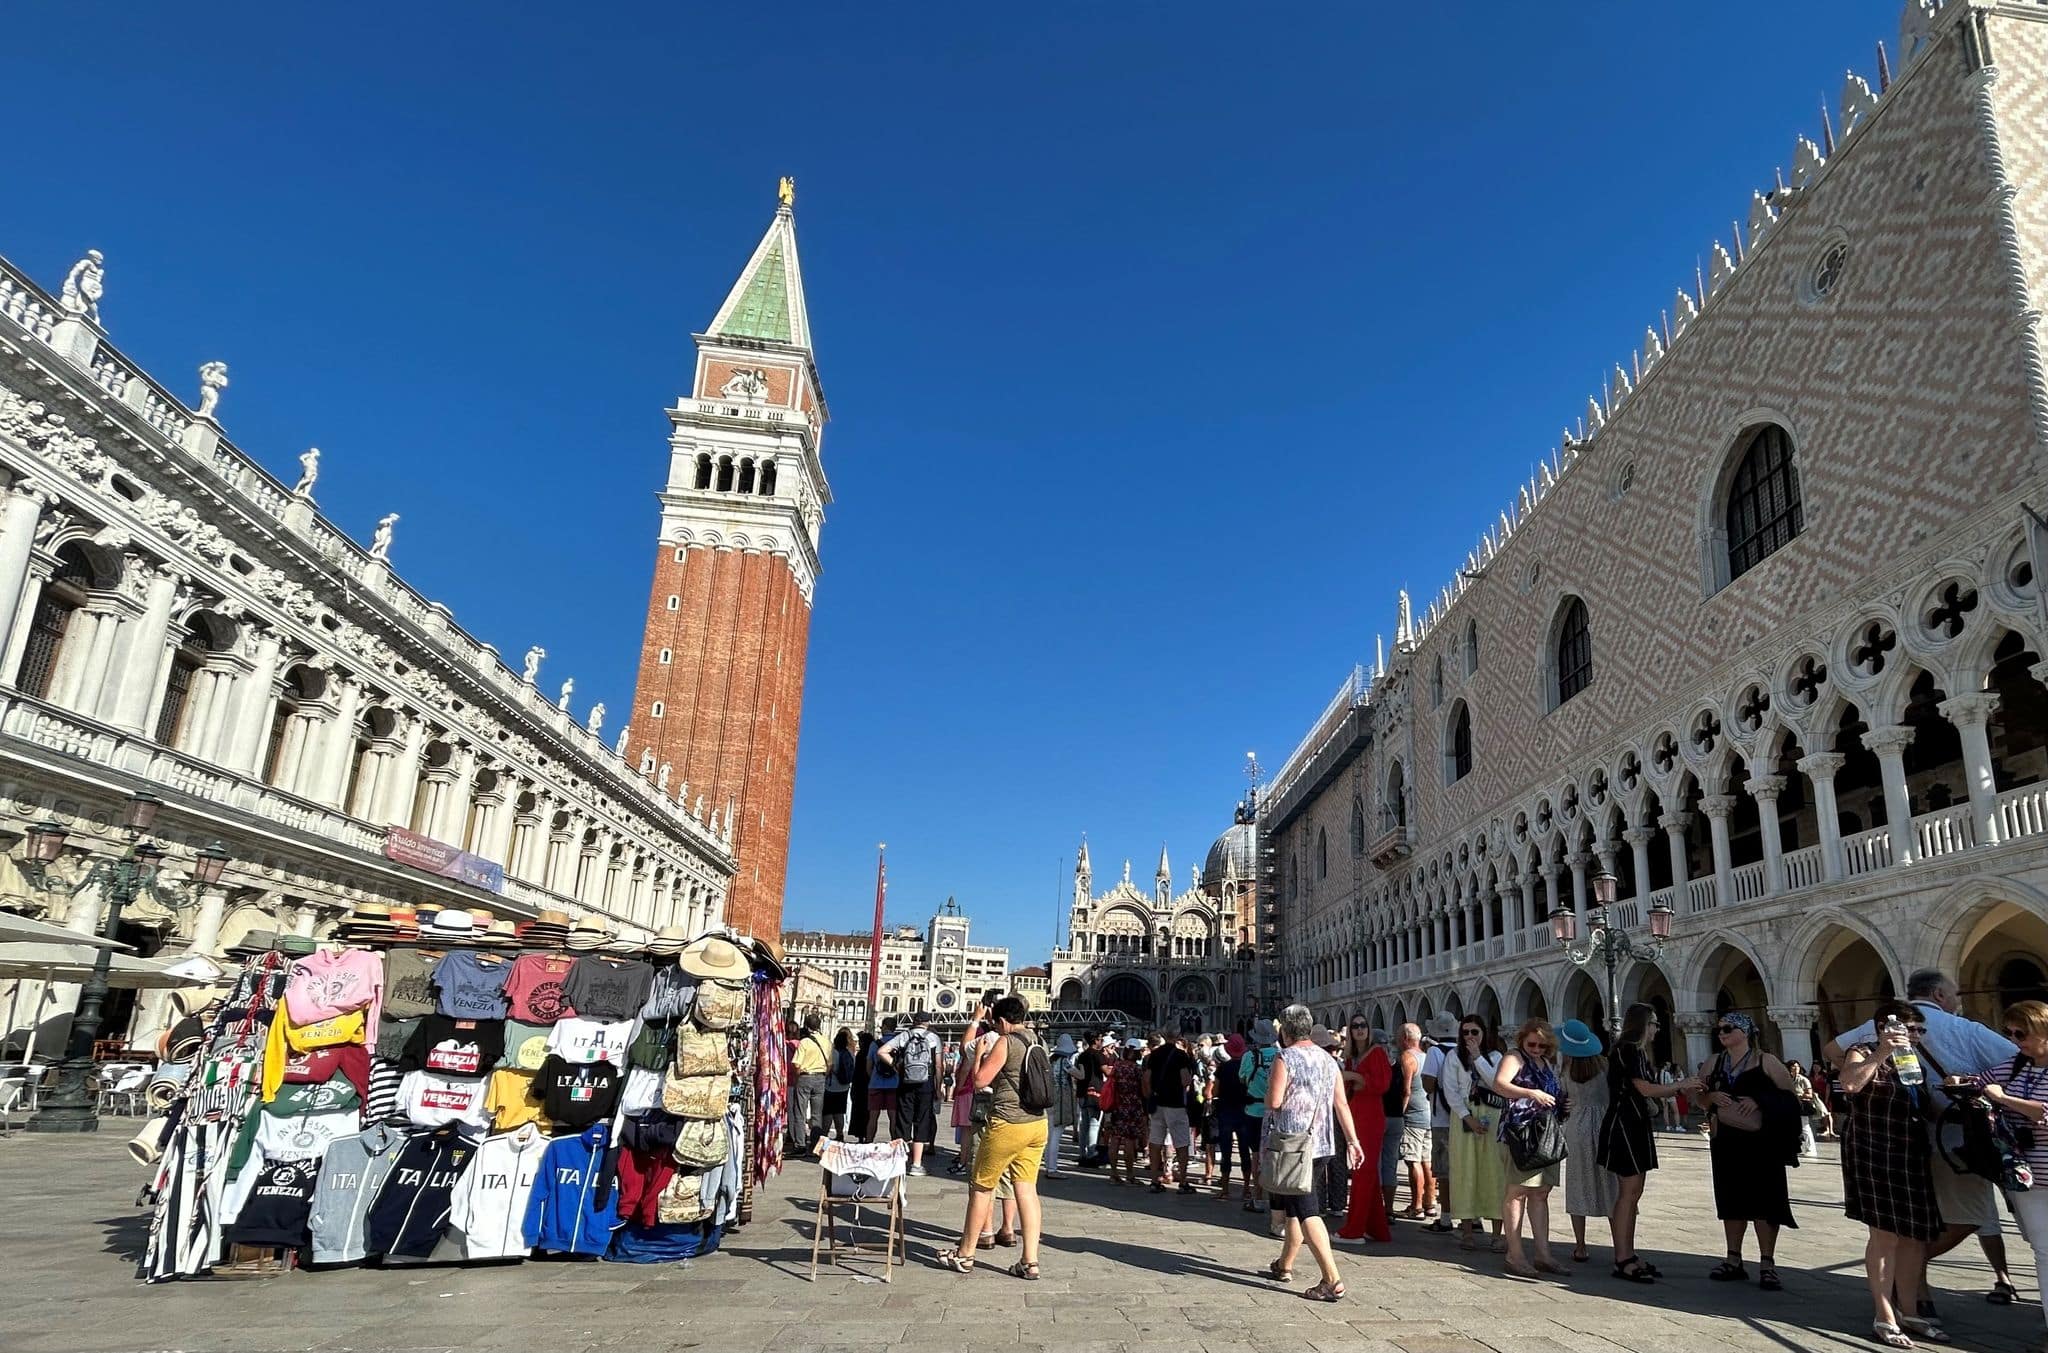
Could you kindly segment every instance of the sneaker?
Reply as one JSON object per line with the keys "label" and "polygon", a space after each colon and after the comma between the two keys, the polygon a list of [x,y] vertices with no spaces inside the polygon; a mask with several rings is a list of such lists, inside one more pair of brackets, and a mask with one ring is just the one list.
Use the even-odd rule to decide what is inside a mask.
{"label": "sneaker", "polygon": [[928,1173],[926,1169],[922,1164],[913,1164],[908,1167],[907,1175],[911,1177],[925,1177]]}

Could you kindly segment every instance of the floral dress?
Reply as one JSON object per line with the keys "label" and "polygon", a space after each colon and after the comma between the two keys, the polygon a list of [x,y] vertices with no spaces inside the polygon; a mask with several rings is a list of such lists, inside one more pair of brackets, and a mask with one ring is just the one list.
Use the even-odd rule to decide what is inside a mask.
{"label": "floral dress", "polygon": [[1141,1066],[1135,1057],[1126,1056],[1117,1061],[1111,1074],[1115,1088],[1113,1093],[1114,1105],[1110,1113],[1110,1130],[1114,1136],[1142,1140],[1147,1136],[1149,1124],[1141,1089]]}

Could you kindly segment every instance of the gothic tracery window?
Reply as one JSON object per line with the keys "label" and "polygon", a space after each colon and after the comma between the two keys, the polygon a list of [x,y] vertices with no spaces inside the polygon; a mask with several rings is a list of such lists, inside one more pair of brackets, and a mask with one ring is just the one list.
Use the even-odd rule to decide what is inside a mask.
{"label": "gothic tracery window", "polygon": [[1473,762],[1470,708],[1461,700],[1455,707],[1449,724],[1445,756],[1446,784],[1455,783],[1470,773]]}
{"label": "gothic tracery window", "polygon": [[1557,631],[1555,660],[1556,680],[1556,704],[1561,705],[1587,688],[1592,678],[1592,654],[1588,612],[1582,600],[1573,598],[1564,612]]}

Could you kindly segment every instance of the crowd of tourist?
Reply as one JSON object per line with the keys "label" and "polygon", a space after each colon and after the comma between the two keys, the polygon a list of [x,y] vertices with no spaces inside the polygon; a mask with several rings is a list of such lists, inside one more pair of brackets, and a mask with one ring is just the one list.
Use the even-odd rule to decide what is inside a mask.
{"label": "crowd of tourist", "polygon": [[968,1176],[969,1201],[958,1241],[936,1261],[965,1274],[983,1249],[1018,1247],[1012,1275],[1037,1279],[1042,1216],[1037,1176],[1060,1173],[1060,1143],[1071,1135],[1078,1168],[1103,1171],[1110,1185],[1215,1197],[1269,1217],[1281,1250],[1263,1275],[1287,1283],[1305,1248],[1320,1272],[1303,1296],[1332,1303],[1346,1294],[1332,1244],[1387,1243],[1401,1220],[1456,1237],[1461,1251],[1493,1250],[1507,1273],[1527,1281],[1574,1271],[1553,1248],[1552,1194],[1561,1186],[1575,1264],[1591,1261],[1590,1225],[1605,1222],[1614,1280],[1652,1285],[1665,1276],[1638,1248],[1638,1219],[1662,1134],[1706,1130],[1714,1205],[1726,1246],[1707,1279],[1747,1283],[1752,1232],[1758,1289],[1779,1292],[1778,1241],[1796,1226],[1787,1171],[1838,1134],[1846,1215],[1869,1230],[1864,1256],[1875,1340],[1892,1348],[1947,1342],[1927,1282],[1927,1262],[1975,1236],[1994,1275],[1989,1302],[2016,1301],[2001,1234],[2000,1198],[2048,1270],[2048,1182],[2033,1190],[2031,1173],[2048,1169],[2048,1003],[2018,1001],[1995,1030],[1964,1018],[1951,980],[1922,970],[1868,1022],[1831,1039],[1811,1068],[1763,1049],[1755,1020],[1734,1010],[1712,1025],[1713,1055],[1691,1071],[1657,1059],[1663,1028],[1653,1005],[1630,1005],[1608,1039],[1578,1020],[1526,1020],[1507,1041],[1473,1016],[1381,1031],[1360,1017],[1327,1031],[1300,1005],[1232,1034],[1062,1035],[1047,1045],[1023,999],[994,990],[982,998],[961,1038],[941,1039],[927,1014],[884,1020],[878,1036],[841,1029],[828,1043],[815,1016],[792,1039],[793,1149],[802,1152],[833,1136],[902,1139],[918,1176],[937,1140],[939,1105],[950,1106],[954,1173]]}

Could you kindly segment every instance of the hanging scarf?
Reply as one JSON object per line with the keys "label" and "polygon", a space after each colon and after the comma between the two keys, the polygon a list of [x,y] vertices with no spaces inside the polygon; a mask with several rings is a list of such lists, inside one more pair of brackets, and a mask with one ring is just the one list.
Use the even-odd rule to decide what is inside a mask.
{"label": "hanging scarf", "polygon": [[784,1138],[788,1127],[789,1097],[783,1005],[783,982],[756,977],[754,989],[754,1032],[756,1101],[753,1182],[764,1182],[781,1171]]}

